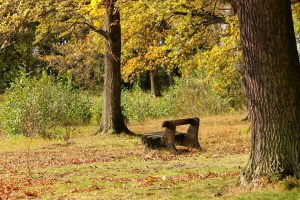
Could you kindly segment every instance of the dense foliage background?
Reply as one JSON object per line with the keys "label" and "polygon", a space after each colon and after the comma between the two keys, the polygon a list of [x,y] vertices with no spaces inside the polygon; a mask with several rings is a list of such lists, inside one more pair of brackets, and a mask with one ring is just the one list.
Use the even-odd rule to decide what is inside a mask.
{"label": "dense foliage background", "polygon": [[[240,49],[238,23],[231,7],[226,1],[218,1],[196,0],[190,1],[184,0],[152,1],[139,0],[135,1],[121,1],[117,3],[121,13],[122,39],[122,107],[127,120],[134,121],[170,116],[205,115],[233,112],[245,108],[245,102],[242,82],[243,66]],[[68,0],[64,1],[49,0],[37,1],[30,0],[22,1],[13,0],[9,1],[0,2],[0,16],[2,20],[0,24],[0,89],[4,96],[4,105],[1,111],[3,120],[2,127],[8,133],[15,134],[32,132],[30,126],[34,125],[38,130],[32,131],[44,134],[47,128],[65,124],[73,124],[89,121],[93,114],[93,119],[99,119],[101,115],[102,101],[104,49],[104,39],[95,31],[102,26],[105,12],[101,0],[81,1]],[[150,71],[155,71],[156,77],[162,96],[157,98],[150,94]],[[296,34],[299,42],[300,35],[299,4],[294,4],[293,8]],[[23,116],[30,116],[30,122],[24,121]]]}

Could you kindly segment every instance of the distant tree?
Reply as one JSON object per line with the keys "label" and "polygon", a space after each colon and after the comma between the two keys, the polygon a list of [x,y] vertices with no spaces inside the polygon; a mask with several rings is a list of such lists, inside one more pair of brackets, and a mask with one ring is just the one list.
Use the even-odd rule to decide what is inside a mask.
{"label": "distant tree", "polygon": [[257,180],[264,176],[282,178],[288,176],[294,176],[300,179],[300,71],[300,67],[294,32],[290,0],[234,0],[233,4],[236,9],[240,23],[241,37],[245,67],[245,72],[246,86],[248,97],[248,105],[252,129],[251,133],[252,135],[251,139],[252,143],[250,159],[242,177],[242,182],[249,182]]}
{"label": "distant tree", "polygon": [[[122,36],[123,40],[122,77],[124,81],[133,82],[138,81],[143,77],[145,73],[157,72],[159,86],[163,86],[164,79],[159,72],[163,71],[169,76],[168,80],[172,80],[173,74],[180,74],[180,76],[185,77],[196,74],[202,82],[208,85],[210,89],[228,101],[234,108],[240,108],[242,100],[240,86],[240,75],[235,68],[236,60],[240,59],[240,51],[238,47],[239,41],[239,32],[236,17],[231,16],[230,5],[222,1],[214,0],[210,1],[202,0],[184,0],[180,1],[176,0],[163,1],[155,0],[137,0],[135,1],[130,1],[121,7],[122,26],[124,29]],[[151,93],[155,96],[155,91],[159,94],[159,90],[151,90]],[[151,85],[156,85],[154,80]]]}
{"label": "distant tree", "polygon": [[156,97],[162,96],[160,91],[161,87],[158,82],[157,77],[158,79],[156,70],[151,70],[150,73],[151,90],[151,94]]}
{"label": "distant tree", "polygon": [[[71,0],[54,2],[51,8],[43,12],[53,18],[50,14],[59,7],[60,11],[54,16],[55,20],[51,23],[50,30],[54,27],[57,27],[61,37],[69,37],[80,33],[76,32],[77,28],[83,30],[81,34],[85,35],[85,31],[87,37],[91,36],[90,31],[95,33],[104,39],[104,47],[105,51],[104,56],[104,75],[103,98],[103,109],[101,117],[99,132],[106,133],[124,133],[131,134],[131,133],[125,124],[121,108],[121,76],[120,72],[121,64],[121,34],[120,15],[118,1],[116,0],[95,0],[78,2]],[[56,23],[57,20],[60,23]]]}
{"label": "distant tree", "polygon": [[[28,22],[37,22],[34,43],[40,47],[36,53],[45,61],[58,68],[66,63],[67,68],[76,68],[79,64],[84,65],[83,59],[91,63],[99,63],[92,60],[100,55],[88,55],[90,60],[88,61],[80,49],[87,45],[89,38],[95,35],[101,36],[104,40],[106,50],[105,54],[104,95],[103,93],[104,102],[101,122],[100,125],[100,131],[105,133],[109,132],[114,133],[131,133],[126,126],[124,122],[121,107],[121,76],[120,72],[121,62],[121,31],[119,5],[117,5],[117,0],[99,0],[81,1],[67,0],[63,1],[51,0],[33,0],[19,1],[15,0],[11,1],[0,1],[0,15],[3,19],[0,23],[0,40],[3,44],[0,48],[6,48],[9,44],[9,35],[19,31],[20,27]],[[90,54],[99,48],[91,48]],[[71,52],[72,48],[78,50]],[[103,65],[99,64],[99,68]]]}

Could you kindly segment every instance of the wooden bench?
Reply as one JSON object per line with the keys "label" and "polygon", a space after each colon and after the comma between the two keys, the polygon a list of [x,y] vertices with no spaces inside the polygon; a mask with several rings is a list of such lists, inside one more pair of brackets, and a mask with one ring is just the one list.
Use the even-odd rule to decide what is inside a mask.
{"label": "wooden bench", "polygon": [[[162,124],[162,128],[163,126],[166,130],[162,132],[158,132],[141,134],[141,139],[144,145],[145,145],[145,149],[146,151],[150,149],[159,149],[164,148],[168,150],[173,153],[177,153],[177,148],[176,150],[175,144],[178,144],[184,146],[195,148],[201,150],[201,148],[198,139],[198,133],[200,121],[199,118],[187,118],[185,119],[172,120],[164,121]],[[184,125],[186,124],[190,124],[188,129],[186,133],[184,133],[176,132],[176,126]]]}

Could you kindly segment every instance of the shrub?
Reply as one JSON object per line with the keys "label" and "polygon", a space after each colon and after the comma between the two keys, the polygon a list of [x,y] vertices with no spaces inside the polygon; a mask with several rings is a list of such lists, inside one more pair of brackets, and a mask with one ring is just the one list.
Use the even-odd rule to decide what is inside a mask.
{"label": "shrub", "polygon": [[91,105],[89,98],[61,84],[54,81],[52,77],[43,74],[41,78],[29,78],[23,74],[11,86],[4,95],[4,104],[1,111],[2,127],[7,134],[15,134],[13,135],[23,134],[27,136],[37,135],[38,134],[51,137],[51,130],[58,126],[67,125],[74,125],[88,122],[91,117],[90,109]]}
{"label": "shrub", "polygon": [[235,109],[230,105],[230,99],[223,98],[217,95],[209,86],[202,83],[196,78],[189,78],[185,79],[177,79],[175,85],[164,92],[162,97],[156,98],[136,87],[132,91],[125,90],[122,94],[122,104],[125,116],[131,121],[140,121],[148,119],[152,119],[166,117],[175,116],[179,117],[192,116],[206,115],[226,113],[230,112]]}
{"label": "shrub", "polygon": [[[122,92],[122,105],[123,113],[129,121],[144,121],[142,120],[170,117],[191,117],[203,115],[212,115],[232,112],[241,108],[243,98],[239,97],[240,99],[235,98],[234,101],[237,102],[233,108],[233,106],[231,97],[223,97],[215,93],[211,86],[207,83],[202,82],[198,77],[189,77],[187,78],[175,79],[175,84],[164,91],[162,97],[154,97],[149,93],[145,92],[139,87],[137,85],[129,90],[125,88]],[[93,114],[98,122],[101,116],[102,108],[102,97],[94,99]]]}
{"label": "shrub", "polygon": [[[199,79],[190,77],[189,78],[176,80],[176,84],[164,92],[162,97],[155,98],[150,93],[146,93],[136,86],[130,90],[124,89],[122,93],[122,105],[123,113],[129,121],[143,121],[143,120],[159,118],[174,116],[179,117],[194,116],[227,113],[236,109],[231,106],[230,99],[219,96],[206,84],[199,82]],[[102,100],[97,100],[93,109],[93,113],[98,121],[102,111]]]}
{"label": "shrub", "polygon": [[93,99],[92,97],[93,102],[91,110],[93,117],[93,121],[96,121],[98,123],[100,120],[102,115],[103,101],[102,95],[100,98],[95,96],[94,97]]}
{"label": "shrub", "polygon": [[234,108],[231,105],[231,99],[223,98],[217,94],[212,90],[211,86],[207,84],[200,81],[197,77],[193,78],[193,77],[182,79],[177,79],[175,85],[171,88],[165,94],[166,98],[171,99],[171,103],[173,108],[176,115],[193,116],[218,114],[231,112]]}
{"label": "shrub", "polygon": [[172,107],[171,99],[167,97],[162,97],[156,98],[151,95],[142,91],[139,88],[135,87],[134,89],[130,91],[126,90],[123,91],[122,96],[122,106],[124,114],[130,122],[131,121],[142,121],[146,119],[152,119],[162,117],[170,116],[174,114],[174,110]]}

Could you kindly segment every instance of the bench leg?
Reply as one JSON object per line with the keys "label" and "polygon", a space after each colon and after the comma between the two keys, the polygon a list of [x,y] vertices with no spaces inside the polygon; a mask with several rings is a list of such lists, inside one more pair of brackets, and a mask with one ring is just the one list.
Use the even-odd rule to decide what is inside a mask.
{"label": "bench leg", "polygon": [[172,153],[176,154],[178,153],[176,148],[175,145],[175,126],[173,130],[173,128],[166,128],[165,132],[164,130],[163,142],[166,148]]}
{"label": "bench leg", "polygon": [[187,146],[201,150],[201,147],[198,140],[198,134],[199,124],[191,124],[188,129],[187,134],[186,133],[185,138],[182,145]]}

